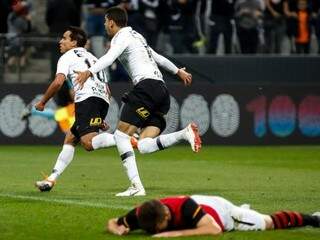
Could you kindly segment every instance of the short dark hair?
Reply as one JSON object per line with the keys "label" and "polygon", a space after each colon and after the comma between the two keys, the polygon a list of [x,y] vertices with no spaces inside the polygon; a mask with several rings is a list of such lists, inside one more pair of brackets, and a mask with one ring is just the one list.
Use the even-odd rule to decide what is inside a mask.
{"label": "short dark hair", "polygon": [[153,234],[157,232],[157,227],[158,223],[160,223],[165,219],[165,215],[166,211],[165,210],[165,206],[158,200],[149,200],[151,201],[144,202],[139,208],[137,214],[139,225],[142,229],[149,233]]}
{"label": "short dark hair", "polygon": [[127,25],[128,20],[128,16],[126,10],[120,7],[112,7],[108,9],[107,8],[106,15],[105,15],[108,19],[109,20],[113,20],[116,24],[117,26],[122,27],[126,27]]}
{"label": "short dark hair", "polygon": [[87,41],[87,36],[85,32],[85,31],[78,27],[73,26],[69,26],[66,30],[71,32],[70,37],[72,41],[76,41],[77,43],[77,47],[84,47],[86,45]]}

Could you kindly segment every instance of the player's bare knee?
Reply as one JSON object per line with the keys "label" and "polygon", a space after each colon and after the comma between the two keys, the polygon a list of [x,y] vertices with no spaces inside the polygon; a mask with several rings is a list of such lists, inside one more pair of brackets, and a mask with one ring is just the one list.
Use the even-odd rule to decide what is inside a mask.
{"label": "player's bare knee", "polygon": [[94,150],[92,146],[92,141],[90,140],[85,140],[87,141],[82,141],[82,145],[86,151],[93,151]]}

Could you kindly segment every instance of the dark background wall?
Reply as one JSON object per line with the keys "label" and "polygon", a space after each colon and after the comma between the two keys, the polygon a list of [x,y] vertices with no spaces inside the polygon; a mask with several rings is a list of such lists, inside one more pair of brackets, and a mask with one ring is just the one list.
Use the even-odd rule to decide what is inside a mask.
{"label": "dark background wall", "polygon": [[[274,57],[191,57],[173,56],[172,60],[176,61],[179,66],[186,66],[193,74],[195,83],[190,87],[186,88],[175,78],[168,79],[167,84],[171,94],[171,107],[167,118],[167,127],[164,133],[169,133],[183,128],[191,121],[198,123],[204,144],[234,144],[238,145],[253,144],[257,145],[272,144],[320,144],[320,88],[319,79],[320,67],[319,58],[315,57],[298,58]],[[0,144],[60,144],[64,136],[55,121],[35,116],[26,121],[21,121],[21,113],[28,104],[34,104],[49,84],[0,84]],[[111,127],[110,132],[115,131],[121,102],[121,95],[132,87],[130,83],[111,83],[112,99],[107,120]],[[56,101],[52,101],[48,104],[49,108],[57,109]]]}

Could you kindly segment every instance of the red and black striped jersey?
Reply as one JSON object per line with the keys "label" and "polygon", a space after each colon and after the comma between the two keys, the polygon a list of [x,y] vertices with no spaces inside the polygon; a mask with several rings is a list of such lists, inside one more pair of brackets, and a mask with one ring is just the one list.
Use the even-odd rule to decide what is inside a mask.
{"label": "red and black striped jersey", "polygon": [[[179,197],[171,197],[160,199],[158,200],[168,207],[170,211],[171,215],[171,219],[166,230],[174,230],[195,228],[197,224],[204,215],[207,214],[211,215],[220,226],[223,230],[223,226],[219,217],[216,211],[212,208],[204,205],[200,205],[194,200],[188,196],[181,196]],[[137,217],[139,213],[139,207],[138,207],[118,219],[118,224],[124,225],[132,230],[139,229],[139,225]]]}

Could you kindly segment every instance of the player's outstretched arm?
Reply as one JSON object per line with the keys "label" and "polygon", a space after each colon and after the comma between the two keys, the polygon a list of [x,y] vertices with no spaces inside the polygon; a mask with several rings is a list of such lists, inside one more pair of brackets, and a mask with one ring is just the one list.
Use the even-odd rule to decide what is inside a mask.
{"label": "player's outstretched arm", "polygon": [[43,111],[45,107],[45,104],[56,94],[63,84],[66,78],[64,74],[58,73],[60,74],[57,74],[53,82],[50,84],[45,93],[39,102],[37,102],[35,106],[36,110],[41,111]]}
{"label": "player's outstretched arm", "polygon": [[125,225],[120,225],[116,222],[118,222],[118,219],[116,218],[112,218],[114,219],[110,219],[107,224],[107,231],[108,231],[113,234],[116,235],[125,235],[129,233],[130,229],[124,226]]}
{"label": "player's outstretched arm", "polygon": [[161,55],[156,52],[151,48],[150,48],[152,55],[157,64],[166,70],[174,75],[178,75],[178,76],[186,86],[190,85],[192,81],[192,76],[188,71],[187,73],[186,68],[182,68],[178,69],[170,60]]}
{"label": "player's outstretched arm", "polygon": [[222,229],[221,228],[217,223],[210,215],[206,214],[205,214],[198,223],[196,227],[197,228],[191,229],[180,230],[174,231],[170,231],[159,233],[152,236],[154,237],[177,237],[182,236],[211,235],[218,235],[222,233]]}

